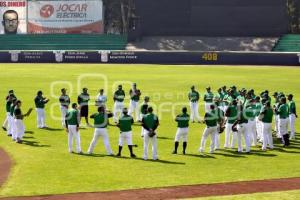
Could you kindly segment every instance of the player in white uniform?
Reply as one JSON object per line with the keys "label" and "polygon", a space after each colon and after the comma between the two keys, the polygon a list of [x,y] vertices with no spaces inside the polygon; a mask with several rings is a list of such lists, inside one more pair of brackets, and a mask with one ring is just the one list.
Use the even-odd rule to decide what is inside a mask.
{"label": "player in white uniform", "polygon": [[133,83],[132,88],[132,90],[131,88],[129,92],[130,98],[130,104],[128,112],[129,115],[133,117],[133,113],[135,113],[136,121],[139,121],[140,120],[139,115],[139,102],[141,94],[140,90],[136,88],[136,83]]}
{"label": "player in white uniform", "polygon": [[119,85],[118,88],[119,89],[115,91],[113,99],[114,101],[114,102],[113,119],[115,123],[118,123],[118,115],[122,116],[122,113],[124,106],[125,93],[123,89],[122,90],[122,85]]}
{"label": "player in white uniform", "polygon": [[99,92],[99,93],[96,98],[96,106],[100,107],[102,106],[106,107],[107,97],[108,96],[104,95],[104,89],[100,89]]}
{"label": "player in white uniform", "polygon": [[59,99],[61,106],[60,105],[61,113],[62,123],[62,127],[65,128],[65,117],[68,111],[68,108],[70,103],[70,99],[68,95],[66,94],[66,90],[67,89],[63,88],[62,87],[61,92],[62,93]]}
{"label": "player in white uniform", "polygon": [[179,143],[182,137],[183,143],[183,154],[185,154],[187,145],[188,130],[189,124],[189,116],[187,113],[187,109],[188,108],[184,107],[182,109],[182,114],[176,116],[175,120],[177,123],[177,130],[175,138],[175,147],[173,153],[173,154],[177,154],[177,150],[179,145]]}
{"label": "player in white uniform", "polygon": [[189,92],[188,96],[190,103],[190,107],[191,111],[190,120],[191,120],[193,124],[195,121],[200,122],[200,119],[198,109],[198,102],[200,97],[199,92],[195,90],[195,86],[192,86],[191,88],[191,92]]}

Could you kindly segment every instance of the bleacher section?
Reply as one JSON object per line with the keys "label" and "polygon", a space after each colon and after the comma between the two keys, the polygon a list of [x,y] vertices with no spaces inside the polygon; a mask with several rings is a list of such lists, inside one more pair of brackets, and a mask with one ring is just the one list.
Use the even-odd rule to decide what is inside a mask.
{"label": "bleacher section", "polygon": [[278,41],[273,49],[273,51],[282,52],[300,52],[300,34],[289,34],[282,36]]}
{"label": "bleacher section", "polygon": [[30,34],[26,34],[22,35],[0,35],[0,50],[124,50],[126,46],[127,42],[127,36],[123,35],[90,35],[68,34],[38,34],[34,35]]}

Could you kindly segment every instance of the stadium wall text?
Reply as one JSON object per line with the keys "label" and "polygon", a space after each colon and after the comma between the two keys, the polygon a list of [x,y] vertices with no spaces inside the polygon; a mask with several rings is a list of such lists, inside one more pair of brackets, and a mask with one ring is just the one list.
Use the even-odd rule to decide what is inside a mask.
{"label": "stadium wall text", "polygon": [[177,64],[222,65],[270,65],[293,66],[300,66],[300,53],[271,53],[253,52],[249,53],[241,52],[182,52],[172,51],[168,52],[148,51],[89,51],[85,52],[81,51],[0,51],[0,62],[3,63],[113,63],[152,64]]}

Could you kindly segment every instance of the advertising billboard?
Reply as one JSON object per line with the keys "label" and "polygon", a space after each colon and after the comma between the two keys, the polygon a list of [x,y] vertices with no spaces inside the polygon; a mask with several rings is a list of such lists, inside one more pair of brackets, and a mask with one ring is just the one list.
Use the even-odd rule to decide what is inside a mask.
{"label": "advertising billboard", "polygon": [[0,11],[1,19],[0,34],[22,34],[27,33],[26,12],[27,1],[25,0],[0,0]]}
{"label": "advertising billboard", "polygon": [[50,0],[44,1],[28,1],[28,33],[34,34],[45,33],[80,34],[96,34],[103,33],[103,16],[102,9],[103,5],[102,0],[64,0],[60,1]]}

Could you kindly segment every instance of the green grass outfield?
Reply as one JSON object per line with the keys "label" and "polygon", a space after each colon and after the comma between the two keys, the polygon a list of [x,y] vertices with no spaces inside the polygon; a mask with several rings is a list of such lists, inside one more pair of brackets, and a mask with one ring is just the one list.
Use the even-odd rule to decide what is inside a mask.
{"label": "green grass outfield", "polygon": [[269,199],[276,200],[298,200],[300,196],[300,191],[298,190],[294,190],[290,191],[287,191],[262,193],[250,194],[239,195],[225,196],[210,197],[202,198],[195,198],[192,200],[251,200],[255,199],[264,200],[271,200]]}
{"label": "green grass outfield", "polygon": [[[200,140],[205,125],[191,124],[187,153],[190,155],[172,155],[173,145],[173,140],[176,130],[176,125],[170,111],[175,102],[179,104],[174,108],[178,113],[183,103],[188,103],[187,94],[191,85],[195,85],[203,97],[204,88],[210,85],[215,92],[218,87],[225,85],[236,85],[240,87],[253,88],[258,92],[269,88],[271,93],[275,91],[282,91],[295,94],[296,105],[300,105],[300,68],[284,67],[259,67],[201,66],[136,65],[100,65],[78,64],[0,64],[0,83],[1,111],[0,118],[2,124],[5,114],[4,108],[5,104],[4,99],[9,89],[14,89],[16,94],[23,102],[23,112],[34,105],[33,100],[38,89],[42,89],[47,97],[51,99],[47,107],[47,123],[53,131],[42,130],[36,129],[36,112],[25,120],[26,130],[31,132],[26,134],[25,141],[22,145],[13,143],[1,130],[0,139],[0,146],[6,150],[12,157],[15,164],[7,182],[0,190],[0,196],[7,196],[33,195],[101,191],[181,185],[263,179],[290,177],[300,177],[300,140],[296,141],[290,148],[284,150],[280,148],[267,152],[261,152],[258,148],[254,148],[251,155],[238,155],[232,150],[226,151],[222,150],[211,156],[200,157],[198,151]],[[159,111],[161,118],[158,134],[161,138],[158,142],[158,151],[161,161],[155,162],[128,158],[129,154],[128,149],[124,147],[123,154],[126,158],[106,157],[101,139],[95,151],[97,155],[91,156],[69,154],[67,148],[67,133],[61,129],[60,121],[50,118],[52,106],[53,115],[59,117],[60,113],[55,95],[59,96],[61,87],[73,87],[71,98],[74,102],[77,97],[77,88],[88,87],[90,95],[96,96],[98,90],[107,82],[109,107],[112,108],[112,97],[113,85],[125,80],[124,85],[127,95],[130,88],[130,81],[136,82],[144,95],[148,94]],[[140,146],[134,149],[137,156],[141,159],[142,153],[142,140],[140,136],[140,126],[134,126],[133,135],[133,141]],[[83,150],[86,151],[93,135],[93,128],[80,130]],[[119,131],[114,127],[109,127],[110,140],[113,150],[117,152]],[[82,79],[82,84],[78,85],[78,77],[84,74],[89,75]],[[298,119],[296,129],[300,131],[300,123]],[[199,106],[202,116],[204,106]],[[221,135],[221,146],[225,135]],[[95,107],[91,105],[91,110],[95,112]],[[103,74],[107,81],[103,81]],[[127,106],[130,100],[126,100]]]}

